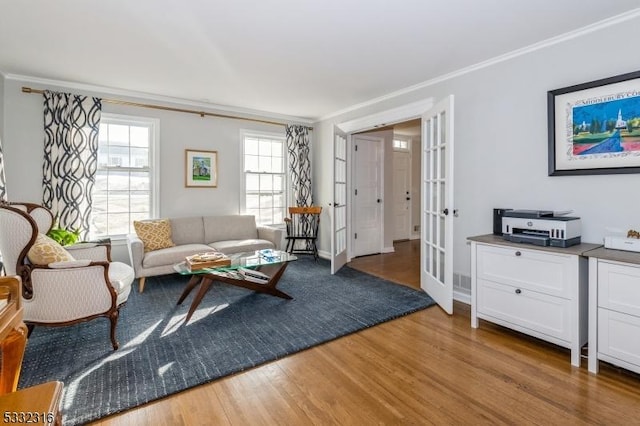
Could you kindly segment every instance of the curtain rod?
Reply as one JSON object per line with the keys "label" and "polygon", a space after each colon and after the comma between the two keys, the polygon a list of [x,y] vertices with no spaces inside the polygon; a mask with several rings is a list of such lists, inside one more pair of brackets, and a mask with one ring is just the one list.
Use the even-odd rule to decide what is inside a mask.
{"label": "curtain rod", "polygon": [[[212,117],[242,120],[274,125],[286,126],[287,123],[265,120],[236,116],[187,109],[150,104],[113,99],[105,98],[101,98],[102,102],[113,104],[138,107],[154,109],[167,111],[187,113],[192,114],[196,114],[202,117],[208,116]],[[43,94],[45,91],[38,89],[22,86],[22,93],[35,94]],[[305,126],[309,130],[313,130],[313,127]]]}

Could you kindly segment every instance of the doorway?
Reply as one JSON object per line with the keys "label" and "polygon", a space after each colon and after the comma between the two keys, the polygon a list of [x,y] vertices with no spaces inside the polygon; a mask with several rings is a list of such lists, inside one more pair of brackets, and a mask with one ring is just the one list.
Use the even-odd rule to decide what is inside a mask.
{"label": "doorway", "polygon": [[[350,244],[350,258],[373,254],[395,252],[395,241],[420,238],[420,203],[421,199],[420,182],[421,160],[420,150],[421,128],[421,119],[414,119],[353,134],[351,140],[352,185],[350,192],[352,211],[351,219],[352,229]],[[370,186],[367,194],[363,193],[363,181],[376,182],[379,178],[377,192]],[[396,154],[402,155],[401,171],[397,170]],[[382,145],[378,155],[374,147],[379,141]],[[404,230],[400,238],[396,230],[401,226]],[[403,224],[398,225],[400,215]]]}
{"label": "doorway", "polygon": [[[420,189],[421,199],[419,215],[420,219],[420,250],[421,286],[440,306],[446,313],[453,314],[453,276],[452,267],[453,241],[453,217],[457,215],[454,202],[453,179],[454,115],[454,95],[449,95],[435,104],[432,98],[334,125],[334,137],[338,138],[341,134],[347,134],[347,145],[351,142],[352,136],[368,129],[380,130],[389,127],[388,123],[396,123],[419,118],[421,122],[421,137],[423,141],[420,153]],[[332,250],[338,240],[338,230],[341,225],[339,217],[335,215],[336,207],[343,207],[336,200],[334,191],[332,226]],[[391,198],[386,191],[392,185],[383,181],[387,203],[383,207],[384,212],[383,225],[388,221],[393,210]],[[383,226],[382,233],[385,247],[392,240],[392,226]],[[337,271],[340,257],[332,251],[331,258],[332,272]],[[347,241],[346,260],[352,258],[353,236]],[[334,166],[334,188],[342,183],[335,172],[337,168],[337,162]],[[349,212],[353,201],[350,194],[346,198],[347,208]],[[383,159],[392,164],[392,157]],[[347,224],[347,229],[353,229],[352,224]],[[337,160],[336,151],[335,146],[333,152]]]}

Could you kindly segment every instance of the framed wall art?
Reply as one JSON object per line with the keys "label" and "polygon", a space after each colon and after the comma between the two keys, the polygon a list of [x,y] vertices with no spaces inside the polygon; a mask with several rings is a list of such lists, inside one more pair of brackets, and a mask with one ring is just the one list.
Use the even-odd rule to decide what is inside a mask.
{"label": "framed wall art", "polygon": [[217,163],[217,151],[201,151],[186,149],[185,152],[186,163],[185,174],[185,187],[217,187],[218,170]]}
{"label": "framed wall art", "polygon": [[548,91],[548,176],[599,174],[640,173],[640,71],[630,73],[564,88]]}

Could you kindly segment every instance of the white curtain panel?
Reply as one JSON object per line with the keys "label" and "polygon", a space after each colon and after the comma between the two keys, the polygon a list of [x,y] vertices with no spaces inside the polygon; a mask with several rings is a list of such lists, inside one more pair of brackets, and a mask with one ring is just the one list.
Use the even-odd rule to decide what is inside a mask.
{"label": "white curtain panel", "polygon": [[98,134],[101,115],[101,99],[66,93],[44,91],[44,127],[45,131],[43,177],[43,205],[49,208],[58,219],[60,227],[68,229],[80,229],[80,239],[87,239],[91,209],[91,194],[95,181],[98,152]]}

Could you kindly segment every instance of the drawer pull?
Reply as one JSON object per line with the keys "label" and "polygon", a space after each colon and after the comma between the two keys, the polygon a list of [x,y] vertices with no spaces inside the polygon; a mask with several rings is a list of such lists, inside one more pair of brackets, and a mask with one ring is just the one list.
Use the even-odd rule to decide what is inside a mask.
{"label": "drawer pull", "polygon": [[517,256],[521,256],[521,252],[520,251],[516,251],[515,254]]}
{"label": "drawer pull", "polygon": [[516,289],[515,292],[517,294],[521,294],[522,290],[521,292],[521,289]]}

